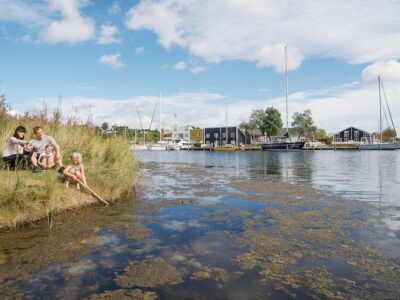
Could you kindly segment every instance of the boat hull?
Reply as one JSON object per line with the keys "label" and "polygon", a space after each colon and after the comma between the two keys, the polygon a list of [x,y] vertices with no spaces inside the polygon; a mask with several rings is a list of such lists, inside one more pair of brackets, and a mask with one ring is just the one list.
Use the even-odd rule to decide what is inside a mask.
{"label": "boat hull", "polygon": [[239,151],[244,151],[240,148],[234,147],[214,147],[213,150],[216,151],[232,152]]}
{"label": "boat hull", "polygon": [[296,151],[303,150],[303,148],[305,144],[305,142],[280,142],[276,143],[267,143],[261,144],[261,149],[264,151]]}
{"label": "boat hull", "polygon": [[360,144],[358,147],[359,150],[397,150],[397,144],[395,143],[367,143],[365,144]]}

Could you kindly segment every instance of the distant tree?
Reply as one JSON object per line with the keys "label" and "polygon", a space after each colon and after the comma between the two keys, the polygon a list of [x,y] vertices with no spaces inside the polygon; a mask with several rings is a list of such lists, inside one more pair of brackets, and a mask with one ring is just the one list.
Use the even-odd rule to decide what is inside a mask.
{"label": "distant tree", "polygon": [[242,123],[238,126],[242,129],[249,130],[255,129],[254,125],[250,124],[250,122],[240,122]]}
{"label": "distant tree", "polygon": [[313,138],[318,141],[323,142],[327,144],[330,144],[331,142],[331,137],[329,137],[325,129],[319,128],[317,128],[315,134]]}
{"label": "distant tree", "polygon": [[[396,134],[395,130],[391,128],[386,128],[388,129],[383,130],[382,134],[382,138],[383,142],[385,142],[389,141],[394,138],[396,138]],[[380,138],[380,135],[379,136]]]}
{"label": "distant tree", "polygon": [[0,117],[3,117],[10,109],[10,105],[6,102],[6,98],[4,94],[3,94],[1,95],[0,96]]}
{"label": "distant tree", "polygon": [[273,107],[268,107],[265,111],[265,113],[263,133],[267,135],[268,136],[275,136],[280,134],[282,129],[282,121],[280,112],[275,108]]}
{"label": "distant tree", "polygon": [[265,122],[266,114],[264,110],[260,109],[255,109],[257,110],[253,110],[250,116],[249,120],[249,124],[251,128],[252,129],[260,128],[263,132],[265,128]]}
{"label": "distant tree", "polygon": [[281,116],[280,112],[276,109],[272,107],[268,107],[266,110],[260,109],[253,110],[251,114],[248,122],[242,122],[240,125],[241,128],[249,130],[254,129],[260,129],[263,134],[269,136],[278,135],[282,128],[282,123]]}
{"label": "distant tree", "polygon": [[312,117],[311,111],[308,109],[301,113],[298,112],[294,113],[293,118],[292,126],[295,127],[295,131],[297,132],[298,137],[302,136],[307,137],[312,137],[316,134],[317,128],[314,124]]}
{"label": "distant tree", "polygon": [[101,126],[101,128],[103,131],[107,131],[109,127],[109,124],[107,122],[103,122]]}

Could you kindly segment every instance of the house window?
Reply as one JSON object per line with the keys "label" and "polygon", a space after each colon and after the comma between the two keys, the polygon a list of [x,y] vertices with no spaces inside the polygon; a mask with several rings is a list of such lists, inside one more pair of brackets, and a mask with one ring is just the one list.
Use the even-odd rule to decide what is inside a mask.
{"label": "house window", "polygon": [[214,133],[214,138],[218,138],[219,136],[219,134],[218,133]]}
{"label": "house window", "polygon": [[235,138],[235,132],[231,132],[231,138]]}
{"label": "house window", "polygon": [[206,133],[206,138],[210,138],[210,133]]}
{"label": "house window", "polygon": [[222,138],[225,138],[225,133],[222,133]]}
{"label": "house window", "polygon": [[186,132],[185,135],[186,139],[188,136],[188,134]]}
{"label": "house window", "polygon": [[210,145],[210,141],[206,141],[206,144],[209,145]]}
{"label": "house window", "polygon": [[357,130],[355,131],[354,132],[354,137],[357,138],[359,137],[359,131]]}
{"label": "house window", "polygon": [[349,137],[349,131],[344,131],[344,137],[347,138]]}

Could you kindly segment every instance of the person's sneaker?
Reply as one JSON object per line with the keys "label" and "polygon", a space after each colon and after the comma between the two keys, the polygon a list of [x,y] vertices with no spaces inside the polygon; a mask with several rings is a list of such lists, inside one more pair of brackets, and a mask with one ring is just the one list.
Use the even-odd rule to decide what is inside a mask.
{"label": "person's sneaker", "polygon": [[34,173],[38,173],[42,171],[42,170],[39,166],[35,166],[32,172]]}
{"label": "person's sneaker", "polygon": [[66,167],[61,166],[58,171],[60,174],[64,174],[65,168]]}
{"label": "person's sneaker", "polygon": [[77,190],[80,190],[80,184],[77,184]]}
{"label": "person's sneaker", "polygon": [[67,181],[65,181],[65,184],[68,189],[69,187],[69,182]]}

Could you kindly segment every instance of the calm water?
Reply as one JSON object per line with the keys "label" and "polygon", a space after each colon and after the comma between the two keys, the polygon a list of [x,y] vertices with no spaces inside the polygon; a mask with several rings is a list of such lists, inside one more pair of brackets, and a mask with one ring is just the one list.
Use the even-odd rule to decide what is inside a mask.
{"label": "calm water", "polygon": [[349,199],[385,204],[391,204],[400,206],[400,151],[338,151],[292,152],[288,153],[280,152],[252,152],[218,153],[204,151],[198,152],[182,152],[137,152],[137,158],[141,161],[147,162],[151,161],[159,163],[171,162],[178,163],[190,163],[214,167],[213,171],[224,176],[243,178],[265,178],[276,177],[280,180],[293,183],[308,184],[317,189],[324,189]]}
{"label": "calm water", "polygon": [[[255,152],[220,153],[202,151],[198,152],[136,152],[140,167],[139,181],[133,198],[123,200],[109,207],[94,207],[57,216],[51,230],[45,221],[16,231],[0,234],[0,298],[65,299],[96,298],[107,290],[111,298],[119,299],[138,289],[147,297],[161,299],[283,299],[316,297],[323,299],[345,297],[397,299],[400,280],[400,152],[382,152],[332,151],[281,153]],[[135,299],[145,298],[136,294]]]}

